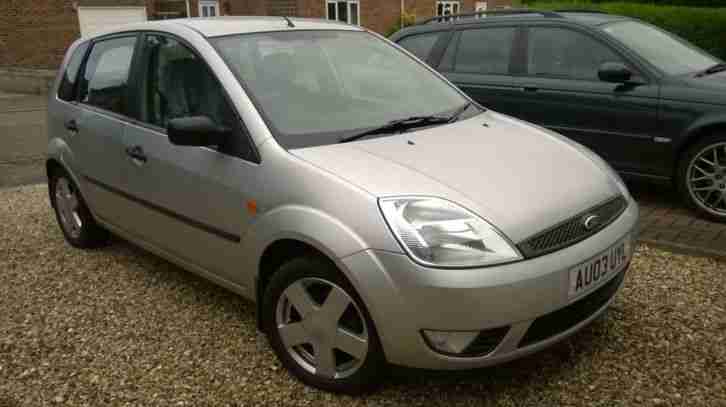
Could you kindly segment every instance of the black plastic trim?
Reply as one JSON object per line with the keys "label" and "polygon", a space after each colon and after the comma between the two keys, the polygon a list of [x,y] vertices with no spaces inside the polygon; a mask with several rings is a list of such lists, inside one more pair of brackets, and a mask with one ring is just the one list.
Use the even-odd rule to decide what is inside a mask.
{"label": "black plastic trim", "polygon": [[109,192],[122,196],[122,197],[139,204],[149,209],[156,211],[190,226],[235,243],[242,241],[240,236],[221,230],[217,228],[177,213],[166,208],[140,198],[90,177],[82,174],[82,178],[92,184]]}

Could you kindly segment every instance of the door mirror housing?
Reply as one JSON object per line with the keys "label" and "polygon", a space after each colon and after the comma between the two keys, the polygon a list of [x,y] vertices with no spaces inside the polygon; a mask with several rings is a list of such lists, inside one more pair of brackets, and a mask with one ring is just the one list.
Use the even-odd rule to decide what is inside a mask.
{"label": "door mirror housing", "polygon": [[221,144],[223,140],[232,131],[228,128],[217,124],[207,116],[193,116],[189,117],[174,118],[168,121],[167,132],[169,140],[172,144],[183,146],[212,146]]}
{"label": "door mirror housing", "polygon": [[626,83],[630,81],[633,75],[632,71],[624,64],[617,62],[605,62],[600,67],[598,71],[598,76],[601,81],[615,83]]}

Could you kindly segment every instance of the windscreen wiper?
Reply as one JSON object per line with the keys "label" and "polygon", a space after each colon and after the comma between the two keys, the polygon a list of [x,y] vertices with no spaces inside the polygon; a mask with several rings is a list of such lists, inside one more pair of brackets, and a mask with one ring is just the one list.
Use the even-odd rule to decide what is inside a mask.
{"label": "windscreen wiper", "polygon": [[412,128],[425,126],[435,124],[442,124],[450,122],[451,118],[444,116],[431,115],[429,116],[413,116],[408,118],[393,120],[381,126],[370,129],[350,136],[344,137],[339,140],[340,143],[352,142],[370,135],[391,133],[403,131]]}
{"label": "windscreen wiper", "polygon": [[726,63],[718,63],[696,74],[695,77],[700,77],[719,72],[724,71],[726,70]]}
{"label": "windscreen wiper", "polygon": [[466,102],[463,106],[459,108],[453,113],[449,116],[449,122],[453,122],[458,120],[461,115],[472,106],[472,102]]}
{"label": "windscreen wiper", "polygon": [[356,134],[346,137],[340,139],[340,143],[351,142],[370,135],[390,133],[398,131],[403,131],[412,128],[425,126],[435,124],[441,124],[450,123],[457,120],[473,103],[468,102],[459,108],[452,114],[448,116],[431,115],[427,116],[413,116],[408,118],[393,120],[381,126]]}

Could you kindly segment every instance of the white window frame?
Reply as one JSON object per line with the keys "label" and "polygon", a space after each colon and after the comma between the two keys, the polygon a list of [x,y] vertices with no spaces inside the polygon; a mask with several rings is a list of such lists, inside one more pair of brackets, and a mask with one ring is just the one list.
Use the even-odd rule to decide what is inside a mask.
{"label": "white window frame", "polygon": [[[215,0],[200,0],[198,3],[198,17],[205,17],[202,11],[206,8],[210,9],[213,8],[214,10],[214,17],[219,16],[220,14],[220,8],[219,1]],[[206,17],[213,17],[209,13]]]}
{"label": "white window frame", "polygon": [[436,7],[435,12],[435,16],[444,16],[447,14],[439,14],[439,6],[441,6],[442,11],[445,11],[447,7],[451,10],[450,14],[457,14],[461,13],[461,1],[457,0],[437,0],[435,6]]}
{"label": "white window frame", "polygon": [[[346,2],[347,12],[347,21],[342,21],[350,24],[354,24],[351,21],[351,4],[356,4],[357,8],[357,12],[358,22],[354,25],[362,25],[360,2],[359,0],[324,0],[325,11],[325,15],[326,19],[336,21],[340,21],[337,17],[338,9],[338,3],[342,2]],[[330,11],[329,4],[335,4],[335,11],[336,15],[332,19],[329,12]]]}

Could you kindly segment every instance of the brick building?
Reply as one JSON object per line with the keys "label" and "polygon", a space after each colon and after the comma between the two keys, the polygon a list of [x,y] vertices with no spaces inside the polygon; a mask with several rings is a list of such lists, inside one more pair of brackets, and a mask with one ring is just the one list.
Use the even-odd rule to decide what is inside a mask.
{"label": "brick building", "polygon": [[437,15],[453,14],[473,11],[477,9],[493,9],[511,7],[517,0],[371,0],[258,0],[238,1],[232,0],[230,6],[230,14],[237,15],[281,15],[318,18],[325,18],[343,21],[353,24],[358,24],[383,34],[387,32],[400,21],[402,8],[405,13],[414,17],[419,20]]}
{"label": "brick building", "polygon": [[485,1],[469,0],[32,0],[1,0],[0,5],[0,67],[7,83],[9,69],[41,69],[52,70],[57,68],[69,44],[81,35],[116,24],[149,19],[157,19],[225,15],[281,15],[333,19],[361,25],[384,34],[401,19],[401,10],[419,20],[435,15],[471,11],[477,8],[495,8],[511,5],[512,0],[489,0]]}

